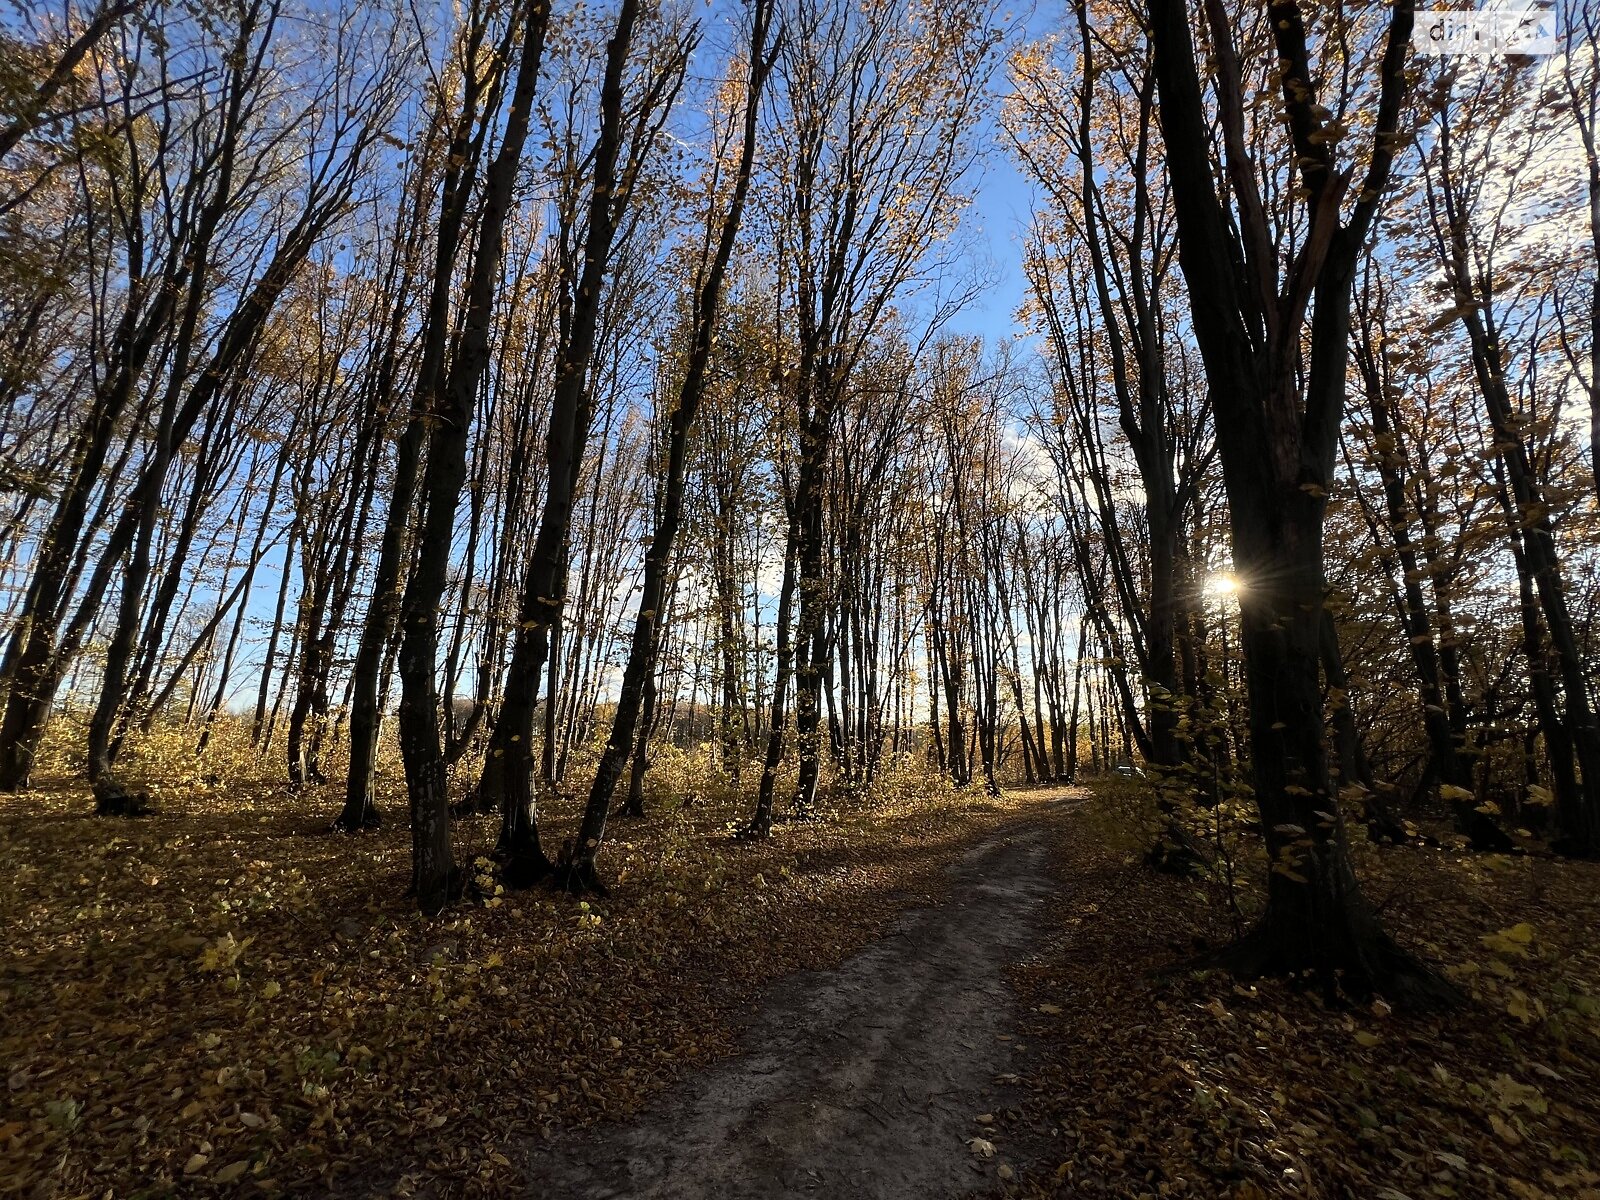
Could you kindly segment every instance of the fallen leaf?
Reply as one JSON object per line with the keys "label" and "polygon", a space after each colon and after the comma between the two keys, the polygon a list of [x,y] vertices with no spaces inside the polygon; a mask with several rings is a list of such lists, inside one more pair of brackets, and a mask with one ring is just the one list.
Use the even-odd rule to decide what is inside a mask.
{"label": "fallen leaf", "polygon": [[1519,1145],[1523,1140],[1521,1135],[1513,1126],[1496,1114],[1489,1114],[1489,1121],[1492,1129],[1500,1139],[1510,1145]]}
{"label": "fallen leaf", "polygon": [[249,1168],[249,1160],[238,1160],[223,1167],[213,1175],[212,1179],[214,1183],[226,1185],[237,1181]]}

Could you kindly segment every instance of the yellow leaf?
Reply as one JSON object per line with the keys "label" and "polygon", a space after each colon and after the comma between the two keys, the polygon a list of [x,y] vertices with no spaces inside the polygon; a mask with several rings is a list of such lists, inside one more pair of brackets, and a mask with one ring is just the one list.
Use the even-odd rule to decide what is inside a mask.
{"label": "yellow leaf", "polygon": [[1510,1145],[1519,1145],[1523,1139],[1514,1127],[1497,1115],[1490,1114],[1489,1119],[1491,1127],[1496,1134],[1505,1142]]}
{"label": "yellow leaf", "polygon": [[1548,1103],[1539,1089],[1535,1086],[1520,1083],[1503,1072],[1492,1080],[1489,1087],[1496,1097],[1501,1108],[1509,1112],[1512,1108],[1521,1107],[1536,1114],[1543,1114],[1548,1111]]}
{"label": "yellow leaf", "polygon": [[1369,1031],[1362,1030],[1355,1032],[1354,1037],[1355,1041],[1361,1046],[1370,1048],[1378,1045],[1382,1040],[1380,1036]]}
{"label": "yellow leaf", "polygon": [[1479,937],[1482,944],[1500,954],[1516,957],[1530,957],[1526,948],[1535,938],[1534,927],[1523,921],[1511,927]]}
{"label": "yellow leaf", "polygon": [[249,1160],[238,1160],[220,1169],[213,1177],[213,1183],[228,1184],[235,1182],[248,1170]]}

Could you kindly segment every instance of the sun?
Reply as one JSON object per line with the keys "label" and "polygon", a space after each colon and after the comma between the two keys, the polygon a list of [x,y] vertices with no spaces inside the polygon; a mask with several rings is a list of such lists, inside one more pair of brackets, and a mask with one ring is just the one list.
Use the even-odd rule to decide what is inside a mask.
{"label": "sun", "polygon": [[1225,597],[1237,594],[1240,589],[1240,584],[1237,578],[1230,573],[1212,573],[1207,580],[1206,591],[1214,595]]}

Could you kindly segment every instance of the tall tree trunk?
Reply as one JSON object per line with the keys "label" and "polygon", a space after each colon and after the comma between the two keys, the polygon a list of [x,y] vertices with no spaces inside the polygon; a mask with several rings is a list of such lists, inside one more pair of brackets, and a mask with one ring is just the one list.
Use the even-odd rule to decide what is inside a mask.
{"label": "tall tree trunk", "polygon": [[645,555],[643,584],[628,657],[610,734],[596,771],[574,849],[563,869],[567,888],[595,888],[595,856],[604,835],[608,811],[618,780],[630,755],[642,762],[649,728],[638,729],[639,714],[655,676],[660,624],[665,618],[669,569],[682,516],[689,435],[704,395],[725,274],[736,241],[754,161],[761,94],[775,55],[767,47],[772,0],[756,0],[753,12],[740,155],[732,194],[709,262],[702,261],[691,319],[692,339],[684,374],[668,419],[668,454],[657,521]]}
{"label": "tall tree trunk", "polygon": [[[1235,567],[1244,582],[1239,594],[1255,794],[1271,864],[1265,909],[1257,926],[1220,958],[1240,974],[1313,974],[1327,991],[1378,992],[1418,1005],[1458,999],[1456,992],[1392,943],[1362,895],[1351,867],[1326,758],[1319,668],[1324,595],[1322,527],[1343,406],[1353,275],[1392,165],[1407,87],[1404,65],[1415,15],[1412,0],[1395,0],[1380,69],[1370,160],[1349,216],[1341,211],[1334,142],[1321,127],[1303,17],[1297,0],[1274,0],[1269,7],[1282,82],[1282,105],[1308,207],[1309,233],[1281,293],[1278,263],[1244,147],[1243,90],[1227,11],[1220,0],[1206,0],[1227,173],[1240,220],[1231,220],[1218,195],[1188,8],[1182,0],[1150,0],[1151,29],[1168,166],[1177,215],[1180,264],[1188,281],[1195,335],[1204,361],[1229,508]],[[1306,313],[1310,312],[1309,357],[1301,387],[1298,357]]]}
{"label": "tall tree trunk", "polygon": [[545,504],[524,581],[505,697],[489,743],[489,761],[479,784],[481,804],[499,802],[503,822],[498,849],[506,860],[503,876],[507,886],[525,886],[549,873],[550,864],[539,844],[532,789],[535,702],[539,680],[551,655],[551,642],[564,602],[574,496],[595,405],[589,368],[595,344],[604,283],[629,189],[618,187],[618,165],[623,139],[624,76],[639,12],[638,0],[623,0],[607,48],[581,272],[572,300],[567,336],[558,363],[546,446],[547,480]]}
{"label": "tall tree trunk", "polygon": [[419,910],[434,917],[450,903],[460,883],[450,847],[448,776],[440,735],[438,672],[439,607],[445,591],[457,505],[466,474],[466,451],[474,400],[489,358],[493,303],[503,255],[505,225],[529,125],[550,11],[548,0],[529,0],[513,15],[513,27],[521,24],[517,72],[501,143],[485,177],[477,245],[469,275],[462,326],[443,390],[428,398],[432,427],[422,491],[424,515],[417,541],[416,564],[401,605],[402,635],[399,659],[402,693],[399,711],[399,731],[412,822],[413,886]]}

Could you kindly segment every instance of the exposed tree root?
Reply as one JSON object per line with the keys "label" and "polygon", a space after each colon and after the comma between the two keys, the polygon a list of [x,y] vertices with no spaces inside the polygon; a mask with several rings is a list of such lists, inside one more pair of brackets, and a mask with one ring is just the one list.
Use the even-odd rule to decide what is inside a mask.
{"label": "exposed tree root", "polygon": [[359,815],[351,813],[349,805],[330,825],[327,832],[337,834],[349,834],[353,835],[376,831],[382,827],[381,815],[373,804],[369,800]]}
{"label": "exposed tree root", "polygon": [[772,830],[772,825],[770,821],[759,821],[753,820],[747,824],[742,826],[731,835],[734,840],[742,842],[757,842],[770,840]]}
{"label": "exposed tree root", "polygon": [[1336,938],[1323,940],[1293,935],[1264,919],[1231,944],[1176,965],[1169,970],[1221,969],[1241,979],[1282,978],[1301,988],[1316,987],[1329,1005],[1365,1004],[1379,996],[1397,1008],[1413,1011],[1435,1011],[1455,1008],[1465,1003],[1465,996],[1454,984],[1398,945],[1367,916],[1354,915]]}
{"label": "exposed tree root", "polygon": [[508,890],[525,890],[551,877],[556,869],[540,848],[536,845],[531,847],[520,847],[510,851],[496,853],[502,862],[501,882]]}
{"label": "exposed tree root", "polygon": [[103,782],[95,785],[94,792],[96,803],[95,813],[99,816],[142,817],[152,814],[149,794],[145,792],[129,792],[115,784]]}
{"label": "exposed tree root", "polygon": [[592,860],[584,859],[572,859],[563,854],[562,860],[554,866],[551,878],[555,887],[570,896],[576,897],[587,895],[606,897],[610,895],[610,888],[599,878]]}
{"label": "exposed tree root", "polygon": [[[449,908],[460,902],[467,893],[470,881],[467,873],[459,865],[452,863],[447,871],[444,887],[440,889],[433,889],[430,895],[419,900],[419,910],[428,918],[436,917]],[[414,880],[405,894],[408,898],[417,898],[417,888]]]}

